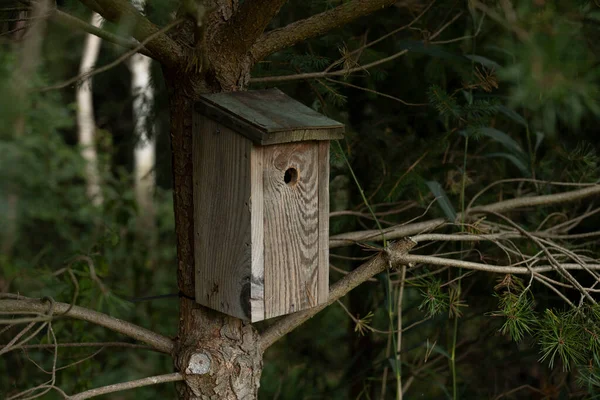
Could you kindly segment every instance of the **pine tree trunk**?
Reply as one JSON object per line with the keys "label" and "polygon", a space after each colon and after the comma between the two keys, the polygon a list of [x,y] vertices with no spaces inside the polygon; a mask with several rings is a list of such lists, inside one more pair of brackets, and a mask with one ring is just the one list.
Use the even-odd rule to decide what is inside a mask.
{"label": "pine tree trunk", "polygon": [[[192,86],[198,87],[182,77],[180,73],[165,70],[164,73],[169,90],[171,140],[173,163],[174,202],[177,242],[178,264],[178,285],[181,293],[178,341],[174,356],[176,370],[184,374],[187,380],[177,386],[179,400],[202,399],[227,400],[256,399],[262,370],[262,355],[257,342],[259,337],[253,325],[211,310],[194,303],[194,241],[193,208],[192,151],[192,119],[193,95],[189,93]],[[201,81],[202,91],[214,92],[215,84],[211,89],[207,83]]]}

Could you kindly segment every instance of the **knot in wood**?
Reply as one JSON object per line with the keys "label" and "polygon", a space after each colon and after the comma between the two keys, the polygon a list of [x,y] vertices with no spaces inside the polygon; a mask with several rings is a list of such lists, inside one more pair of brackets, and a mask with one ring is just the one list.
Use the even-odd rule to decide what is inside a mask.
{"label": "knot in wood", "polygon": [[185,370],[186,374],[200,375],[208,373],[210,370],[211,365],[211,361],[208,355],[204,353],[193,353],[188,360],[188,364]]}
{"label": "knot in wood", "polygon": [[251,325],[244,325],[231,320],[218,330],[211,330],[212,334],[208,337],[200,338],[191,347],[182,349],[176,361],[176,365],[183,373],[185,381],[177,386],[178,392],[186,398],[192,399],[223,400],[256,399],[262,370],[262,354],[258,341],[258,334]]}
{"label": "knot in wood", "polygon": [[391,243],[385,248],[383,252],[390,267],[396,267],[401,264],[403,264],[403,256],[407,254],[417,243],[409,237],[405,237]]}

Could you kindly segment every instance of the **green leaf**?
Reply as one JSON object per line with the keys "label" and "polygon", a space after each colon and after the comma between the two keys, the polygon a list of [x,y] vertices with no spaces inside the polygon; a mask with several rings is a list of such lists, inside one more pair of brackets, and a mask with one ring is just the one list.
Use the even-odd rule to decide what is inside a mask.
{"label": "green leaf", "polygon": [[504,158],[508,160],[514,164],[521,172],[524,176],[528,177],[532,176],[525,162],[516,156],[508,153],[490,153],[485,155],[486,157],[495,158]]}
{"label": "green leaf", "polygon": [[484,128],[479,128],[479,132],[483,135],[488,137],[503,145],[505,147],[510,150],[514,153],[520,155],[524,155],[525,153],[519,144],[507,134],[503,132],[496,129],[487,127],[482,127]]}
{"label": "green leaf", "polygon": [[536,142],[534,150],[534,152],[537,152],[538,149],[545,137],[544,133],[539,131],[537,131],[536,134]]}
{"label": "green leaf", "polygon": [[451,359],[452,358],[450,354],[440,346],[438,345],[434,345],[429,348],[433,349],[430,351],[433,353],[437,353],[447,358],[447,359]]}
{"label": "green leaf", "polygon": [[518,113],[512,109],[504,105],[497,105],[496,107],[499,112],[500,112],[510,119],[526,127],[528,125],[526,120]]}
{"label": "green leaf", "polygon": [[436,181],[427,181],[426,183],[430,190],[436,198],[438,203],[442,209],[447,218],[451,221],[455,220],[457,215],[450,201],[441,185]]}
{"label": "green leaf", "polygon": [[500,69],[501,67],[498,63],[485,57],[477,55],[472,54],[463,56],[470,60],[481,64],[486,67],[496,69]]}

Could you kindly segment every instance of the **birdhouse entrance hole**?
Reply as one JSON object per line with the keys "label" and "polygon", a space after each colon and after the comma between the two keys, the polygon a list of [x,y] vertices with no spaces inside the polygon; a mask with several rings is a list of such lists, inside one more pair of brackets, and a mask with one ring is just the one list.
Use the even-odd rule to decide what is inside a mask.
{"label": "birdhouse entrance hole", "polygon": [[292,167],[286,170],[284,176],[284,182],[290,186],[294,186],[297,182],[298,176],[298,170]]}

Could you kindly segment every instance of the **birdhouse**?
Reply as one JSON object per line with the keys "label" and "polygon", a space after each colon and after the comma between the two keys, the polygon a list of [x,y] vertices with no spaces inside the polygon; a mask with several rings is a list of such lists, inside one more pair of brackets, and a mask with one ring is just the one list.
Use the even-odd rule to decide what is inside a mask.
{"label": "birdhouse", "polygon": [[329,140],[343,138],[344,126],[295,101],[277,89],[253,91],[222,93],[206,95],[196,104],[193,119],[193,152],[195,280],[196,301],[205,306],[236,317],[254,322],[310,308],[328,301]]}

